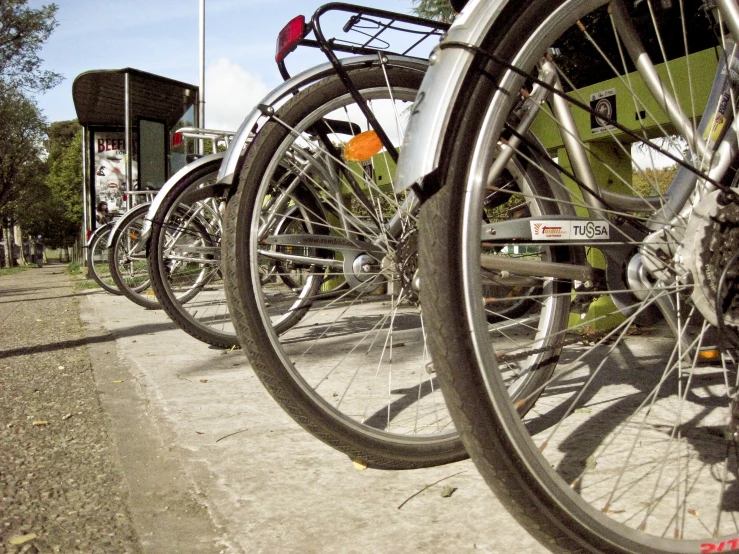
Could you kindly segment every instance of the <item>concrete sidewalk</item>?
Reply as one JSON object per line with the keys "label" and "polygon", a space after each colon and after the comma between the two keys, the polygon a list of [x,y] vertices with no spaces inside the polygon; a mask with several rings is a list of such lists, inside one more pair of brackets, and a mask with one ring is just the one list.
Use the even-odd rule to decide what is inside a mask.
{"label": "concrete sidewalk", "polygon": [[[261,386],[242,351],[225,352],[208,347],[173,326],[161,310],[147,311],[122,298],[97,290],[80,292],[81,317],[88,327],[92,365],[102,404],[108,415],[131,498],[131,513],[145,552],[277,552],[366,553],[415,552],[434,553],[546,551],[503,510],[469,461],[428,469],[398,472],[356,469],[348,458],[315,439],[287,417]],[[446,484],[457,489],[451,497],[440,496]]]}

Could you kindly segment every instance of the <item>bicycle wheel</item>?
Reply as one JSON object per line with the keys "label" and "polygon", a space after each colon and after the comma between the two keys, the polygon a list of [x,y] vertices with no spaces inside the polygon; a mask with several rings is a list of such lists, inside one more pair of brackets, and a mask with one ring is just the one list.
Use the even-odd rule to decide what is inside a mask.
{"label": "bicycle wheel", "polygon": [[[709,95],[714,72],[724,112],[733,115],[731,84],[715,60],[724,55],[696,2],[651,3],[563,1],[517,3],[494,24],[466,81],[446,141],[471,147],[448,150],[441,167],[442,189],[425,204],[420,217],[422,296],[430,347],[449,409],[471,456],[488,483],[512,514],[547,547],[557,552],[727,552],[739,548],[738,430],[735,297],[737,207],[728,187],[736,171],[728,167],[737,137],[720,133]],[[547,174],[557,205],[578,215],[557,218],[536,214],[514,221],[492,224],[480,217],[491,190],[498,192],[499,167],[509,153],[522,161],[523,168]],[[508,321],[504,330],[488,321],[485,288],[491,275],[542,282],[541,307]],[[502,380],[501,368],[523,372],[535,370],[544,358],[557,366],[536,392],[541,396],[523,417]],[[515,248],[569,248],[569,260],[534,260],[527,265],[497,258]],[[550,100],[530,128],[524,123],[540,92]],[[548,325],[548,313],[558,301],[564,327]],[[648,86],[633,70],[650,73],[647,57],[659,63]],[[541,200],[534,194],[516,189],[518,200],[530,205]],[[537,134],[541,145],[523,136],[523,130]],[[663,175],[672,183],[667,191],[657,179]],[[556,93],[558,81],[568,93],[567,99]],[[708,97],[707,115],[699,116]]]}
{"label": "bicycle wheel", "polygon": [[[354,134],[367,130],[367,123],[338,77],[329,77],[305,89],[278,110],[262,128],[246,155],[235,196],[229,200],[225,221],[224,261],[228,296],[236,330],[258,376],[277,402],[303,427],[328,444],[371,467],[388,468],[420,467],[453,461],[465,456],[458,435],[450,423],[426,356],[420,310],[389,265],[396,265],[396,250],[406,249],[408,258],[415,257],[415,248],[406,236],[390,237],[385,230],[385,216],[401,204],[391,191],[394,163],[384,151],[361,162],[345,162],[339,152]],[[397,145],[399,136],[395,119],[405,117],[425,71],[423,65],[412,62],[385,66],[373,66],[351,71],[350,77]],[[413,218],[408,214],[402,223],[410,233]]]}
{"label": "bicycle wheel", "polygon": [[151,286],[147,265],[145,248],[142,242],[142,231],[145,217],[148,211],[149,203],[144,203],[135,207],[124,214],[113,234],[108,251],[109,267],[114,281],[121,292],[131,301],[147,309],[156,309],[160,307],[159,303]]}
{"label": "bicycle wheel", "polygon": [[224,199],[223,188],[213,186],[220,164],[220,158],[202,166],[190,173],[171,189],[153,217],[149,251],[147,255],[149,274],[152,286],[162,307],[172,320],[191,336],[214,346],[231,347],[238,343],[226,303],[221,272],[221,217],[220,206]]}
{"label": "bicycle wheel", "polygon": [[108,261],[108,254],[107,243],[113,224],[108,223],[96,229],[89,241],[87,253],[87,265],[89,273],[96,282],[106,291],[112,294],[118,295],[122,294],[115,285],[110,273]]}

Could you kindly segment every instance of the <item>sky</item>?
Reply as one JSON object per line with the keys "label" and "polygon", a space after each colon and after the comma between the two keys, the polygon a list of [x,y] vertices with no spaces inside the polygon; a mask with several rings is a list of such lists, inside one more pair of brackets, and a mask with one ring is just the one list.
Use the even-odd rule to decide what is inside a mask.
{"label": "sky", "polygon": [[[197,85],[199,81],[199,0],[55,0],[59,25],[39,53],[46,69],[61,73],[66,79],[55,88],[36,97],[36,102],[49,122],[76,118],[71,92],[74,78],[84,71],[130,67]],[[325,2],[316,0],[205,0],[205,123],[207,128],[235,130],[254,105],[282,81],[274,59],[276,39],[280,30],[296,15],[305,15],[307,20]],[[287,58],[287,69],[293,74],[327,60],[320,53],[303,47]],[[411,14],[413,5],[412,0],[365,0],[364,5]],[[29,7],[37,8],[51,2],[42,0],[29,0]]]}

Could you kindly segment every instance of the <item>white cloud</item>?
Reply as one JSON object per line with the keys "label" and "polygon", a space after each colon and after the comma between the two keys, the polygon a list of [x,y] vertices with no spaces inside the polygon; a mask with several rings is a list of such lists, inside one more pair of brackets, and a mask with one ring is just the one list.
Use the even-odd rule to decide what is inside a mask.
{"label": "white cloud", "polygon": [[235,131],[255,105],[260,102],[270,90],[260,76],[252,74],[239,65],[225,58],[219,58],[216,62],[208,66],[205,73],[205,116],[207,128]]}

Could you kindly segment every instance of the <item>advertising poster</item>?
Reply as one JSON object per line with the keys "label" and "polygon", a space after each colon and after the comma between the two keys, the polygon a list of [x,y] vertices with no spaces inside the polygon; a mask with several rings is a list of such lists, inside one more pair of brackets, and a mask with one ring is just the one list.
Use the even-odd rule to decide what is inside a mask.
{"label": "advertising poster", "polygon": [[[93,153],[95,192],[95,200],[96,212],[105,202],[109,214],[123,213],[126,209],[123,197],[126,187],[126,171],[125,138],[124,132],[104,131],[106,132],[94,132]],[[133,188],[137,183],[137,163],[134,157],[133,168]]]}

